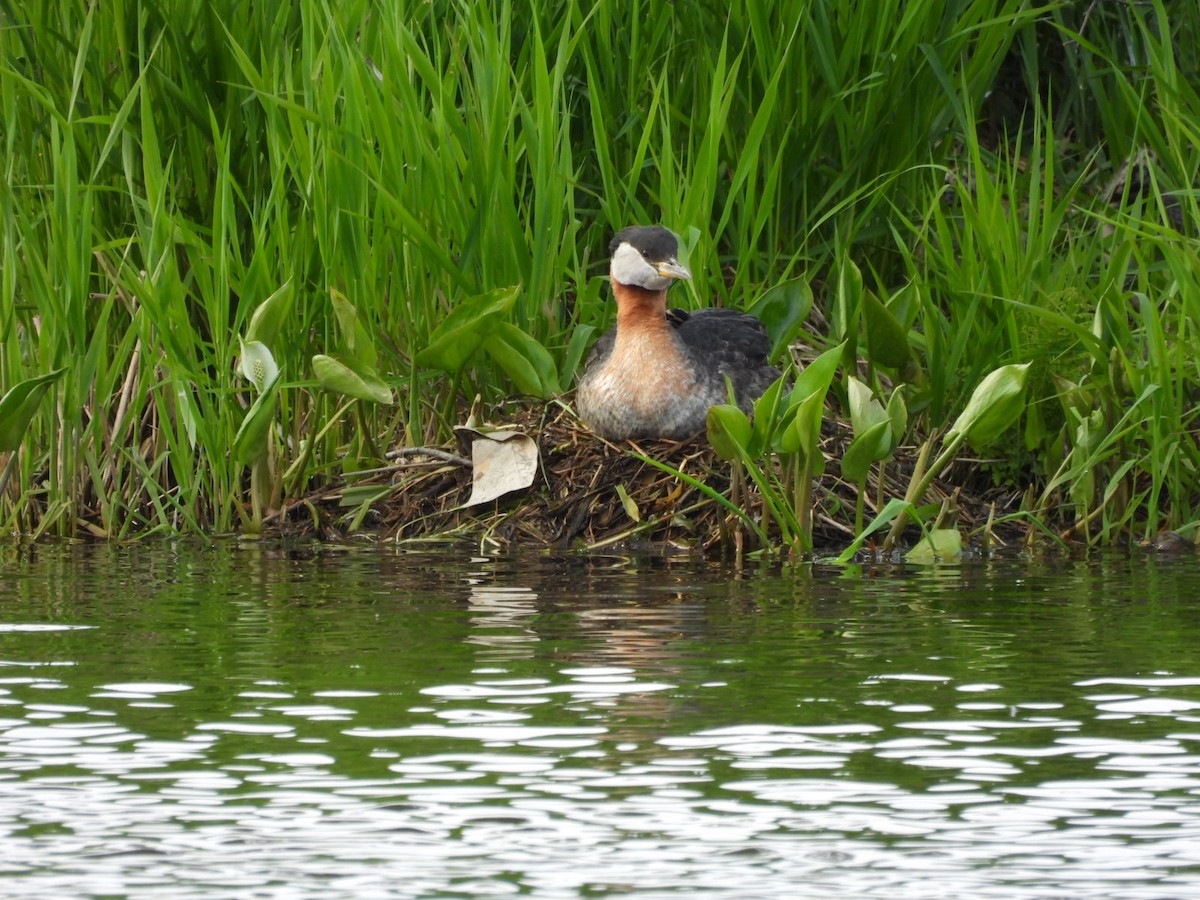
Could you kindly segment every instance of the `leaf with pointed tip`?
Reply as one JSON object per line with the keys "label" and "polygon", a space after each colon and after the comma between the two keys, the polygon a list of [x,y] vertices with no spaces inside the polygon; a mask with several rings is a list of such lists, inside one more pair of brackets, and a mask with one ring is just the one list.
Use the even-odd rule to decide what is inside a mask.
{"label": "leaf with pointed tip", "polygon": [[888,414],[883,406],[874,396],[869,386],[851,374],[846,380],[846,384],[853,434],[860,436],[881,422],[890,421]]}
{"label": "leaf with pointed tip", "polygon": [[616,484],[616,492],[627,515],[636,523],[640,523],[641,520],[640,511],[636,503],[625,488],[623,484]]}
{"label": "leaf with pointed tip", "polygon": [[946,436],[947,443],[960,433],[978,451],[996,439],[1017,420],[1024,408],[1024,391],[1029,363],[1008,365],[992,370],[975,389],[966,407],[951,427]]}
{"label": "leaf with pointed tip", "polygon": [[437,368],[451,373],[460,371],[491,332],[493,323],[510,310],[519,292],[519,285],[493,290],[458,303],[446,318],[436,327],[427,344],[415,357],[419,366]]}
{"label": "leaf with pointed tip", "polygon": [[235,461],[244,466],[249,466],[261,458],[265,452],[271,426],[275,420],[280,382],[278,371],[275,378],[266,384],[247,412],[234,438],[232,451]]}
{"label": "leaf with pointed tip", "polygon": [[708,440],[720,458],[726,461],[733,461],[741,458],[745,454],[751,439],[752,427],[746,414],[739,408],[731,404],[718,404],[708,410],[706,418]]}
{"label": "leaf with pointed tip", "polygon": [[857,335],[860,306],[863,289],[863,280],[861,272],[852,260],[845,258],[842,263],[838,273],[831,320],[833,337],[849,344],[848,349],[852,354]]}
{"label": "leaf with pointed tip", "polygon": [[890,420],[885,417],[883,421],[878,422],[856,436],[847,448],[841,459],[841,472],[844,479],[855,484],[861,484],[866,481],[871,464],[888,456],[892,449],[893,438]]}
{"label": "leaf with pointed tip", "polygon": [[907,331],[882,301],[872,291],[864,291],[862,295],[863,324],[866,335],[867,357],[877,364],[896,369],[903,369],[911,357]]}
{"label": "leaf with pointed tip", "polygon": [[766,328],[771,341],[769,358],[773,360],[779,358],[799,332],[814,302],[812,290],[807,280],[803,278],[795,278],[776,285],[766,291],[751,304],[747,311],[758,318]]}
{"label": "leaf with pointed tip", "polygon": [[377,353],[373,342],[361,320],[353,303],[338,290],[331,288],[330,293],[336,319],[338,323],[341,340],[347,356],[368,369],[373,369],[377,358]]}
{"label": "leaf with pointed tip", "polygon": [[825,351],[802,370],[796,378],[788,398],[788,404],[792,405],[815,393],[821,393],[822,397],[827,393],[841,361],[846,345],[842,343]]}
{"label": "leaf with pointed tip", "polygon": [[252,315],[246,330],[245,341],[250,342],[258,341],[269,346],[274,343],[281,327],[291,312],[293,294],[291,288],[291,280],[289,279],[258,305]]}
{"label": "leaf with pointed tip", "polygon": [[484,348],[514,382],[521,393],[542,398],[550,397],[560,392],[557,370],[552,356],[542,344],[519,327],[508,322],[497,322],[484,342]]}
{"label": "leaf with pointed tip", "polygon": [[20,382],[8,390],[0,401],[0,452],[18,450],[28,426],[48,388],[65,372],[67,368],[60,368],[49,373]]}
{"label": "leaf with pointed tip", "polygon": [[821,423],[823,418],[825,393],[813,393],[793,406],[790,417],[777,433],[774,448],[777,452],[785,454],[799,454],[803,460],[809,461],[810,472],[815,475],[824,471],[824,456],[819,450],[821,431]]}
{"label": "leaf with pointed tip", "polygon": [[886,409],[892,427],[893,439],[896,446],[902,440],[907,430],[908,420],[908,411],[901,389],[898,385],[893,392]]}
{"label": "leaf with pointed tip", "polygon": [[374,371],[353,360],[341,360],[319,353],[312,358],[314,373],[321,385],[327,389],[352,398],[388,405],[393,402],[391,390],[382,382]]}
{"label": "leaf with pointed tip", "polygon": [[753,408],[752,434],[748,449],[751,458],[758,459],[770,445],[776,429],[780,423],[780,407],[786,376],[782,376],[773,382],[755,402]]}
{"label": "leaf with pointed tip", "polygon": [[900,324],[906,331],[912,328],[920,311],[923,300],[923,288],[918,286],[917,282],[911,281],[893,293],[887,300],[885,304],[889,312]]}

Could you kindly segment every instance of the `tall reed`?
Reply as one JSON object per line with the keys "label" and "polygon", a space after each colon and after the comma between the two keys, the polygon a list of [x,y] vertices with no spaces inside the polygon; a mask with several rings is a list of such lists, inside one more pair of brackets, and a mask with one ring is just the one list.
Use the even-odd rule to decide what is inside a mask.
{"label": "tall reed", "polygon": [[[830,270],[853,258],[880,297],[911,281],[902,319],[923,374],[910,405],[914,428],[941,429],[988,369],[1032,360],[1037,392],[1011,476],[1041,478],[1040,516],[1065,504],[1100,537],[1190,523],[1195,505],[1194,366],[1197,97],[1193,78],[1200,13],[1153,4],[1104,4],[1085,22],[1064,6],[973,0],[812,0],[734,5],[558,0],[376,4],[364,0],[222,5],[198,0],[118,0],[100,5],[0,1],[0,388],[65,367],[31,420],[0,508],[4,521],[24,532],[228,531],[243,524],[253,486],[232,450],[256,392],[238,371],[239,340],[262,301],[289,283],[293,302],[270,347],[283,378],[268,450],[279,489],[297,495],[340,473],[347,448],[444,439],[466,400],[512,393],[515,358],[544,352],[536,374],[516,382],[543,392],[570,385],[589,330],[612,321],[603,281],[606,237],[629,222],[665,222],[683,236],[696,277],[691,303],[747,306],[767,287],[801,274],[820,289]],[[311,359],[348,350],[334,303],[345,297],[398,402],[339,418],[343,398],[317,384]],[[517,288],[500,332],[451,372],[417,360],[452,311],[508,286]],[[1011,83],[1017,113],[996,123],[995,90]],[[1121,409],[1150,390],[1117,434]]]}

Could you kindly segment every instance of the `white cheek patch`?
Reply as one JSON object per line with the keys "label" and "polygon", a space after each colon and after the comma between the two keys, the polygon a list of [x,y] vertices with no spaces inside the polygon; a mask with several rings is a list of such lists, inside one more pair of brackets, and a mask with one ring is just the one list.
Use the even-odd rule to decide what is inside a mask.
{"label": "white cheek patch", "polygon": [[631,285],[654,291],[666,290],[671,283],[671,279],[660,275],[655,268],[644,259],[640,252],[627,243],[621,243],[613,254],[610,269],[613,279],[621,284]]}

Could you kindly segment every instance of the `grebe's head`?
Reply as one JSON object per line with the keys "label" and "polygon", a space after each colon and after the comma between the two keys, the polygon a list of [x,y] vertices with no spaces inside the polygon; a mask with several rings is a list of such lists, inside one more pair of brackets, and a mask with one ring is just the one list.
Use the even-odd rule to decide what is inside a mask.
{"label": "grebe's head", "polygon": [[617,233],[610,242],[609,249],[611,256],[610,274],[618,284],[634,286],[653,291],[665,291],[674,279],[691,279],[691,272],[677,261],[678,240],[672,232],[660,226],[630,226]]}

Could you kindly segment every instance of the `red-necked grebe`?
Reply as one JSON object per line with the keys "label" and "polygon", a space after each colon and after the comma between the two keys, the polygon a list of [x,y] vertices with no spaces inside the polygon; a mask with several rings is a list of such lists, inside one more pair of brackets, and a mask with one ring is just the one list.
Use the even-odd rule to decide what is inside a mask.
{"label": "red-necked grebe", "polygon": [[599,339],[590,354],[576,393],[577,412],[591,429],[607,439],[646,438],[682,439],[705,429],[707,409],[728,400],[727,377],[740,407],[748,413],[752,404],[781,373],[767,362],[771,342],[760,320],[746,313],[719,307],[690,312],[666,309],[667,290],[674,279],[691,279],[691,272],[677,261],[678,241],[673,232],[658,226],[630,226],[616,234],[610,244],[610,274],[617,307],[617,325]]}

